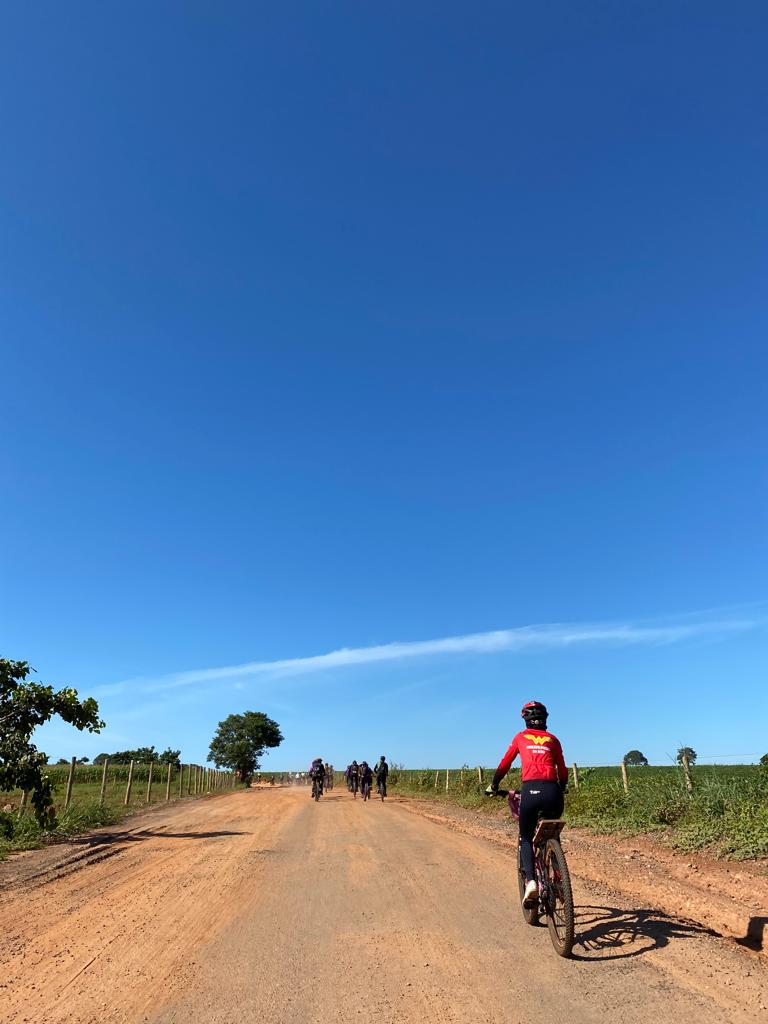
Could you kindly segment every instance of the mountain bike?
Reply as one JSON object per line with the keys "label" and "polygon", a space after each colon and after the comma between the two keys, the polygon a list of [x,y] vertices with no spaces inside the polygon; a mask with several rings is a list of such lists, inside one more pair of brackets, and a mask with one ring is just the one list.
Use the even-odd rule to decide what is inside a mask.
{"label": "mountain bike", "polygon": [[[570,956],[574,942],[574,905],[571,881],[566,859],[559,838],[566,821],[559,819],[546,819],[540,817],[533,839],[534,861],[538,891],[538,904],[530,908],[523,906],[523,897],[526,885],[525,875],[522,869],[518,845],[518,876],[521,905],[524,918],[527,924],[535,926],[542,917],[546,918],[551,941],[556,952],[563,957]],[[507,797],[511,813],[519,820],[520,792],[498,789],[498,795]],[[488,786],[487,795],[493,795]]]}
{"label": "mountain bike", "polygon": [[323,785],[320,779],[314,778],[312,785],[312,797],[317,803],[322,795],[323,791]]}
{"label": "mountain bike", "polygon": [[356,799],[358,790],[358,779],[355,775],[350,779],[349,788],[350,792],[353,794],[353,798]]}
{"label": "mountain bike", "polygon": [[383,778],[377,781],[377,791],[379,794],[382,801],[383,802],[387,794],[386,783],[386,779]]}
{"label": "mountain bike", "polygon": [[361,784],[361,792],[364,802],[370,798],[371,788],[371,781],[362,781]]}

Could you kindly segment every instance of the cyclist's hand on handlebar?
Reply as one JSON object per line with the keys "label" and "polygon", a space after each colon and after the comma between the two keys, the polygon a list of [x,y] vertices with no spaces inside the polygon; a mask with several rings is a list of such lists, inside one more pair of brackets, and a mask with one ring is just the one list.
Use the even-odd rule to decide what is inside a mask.
{"label": "cyclist's hand on handlebar", "polygon": [[488,785],[485,791],[486,796],[498,796],[498,786],[492,783]]}

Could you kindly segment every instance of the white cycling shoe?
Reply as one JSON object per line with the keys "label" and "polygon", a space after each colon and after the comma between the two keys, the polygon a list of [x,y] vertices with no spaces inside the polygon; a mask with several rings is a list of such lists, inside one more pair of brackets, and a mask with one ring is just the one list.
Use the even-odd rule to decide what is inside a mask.
{"label": "white cycling shoe", "polygon": [[535,907],[538,901],[538,888],[536,880],[531,880],[526,885],[523,900],[523,906],[527,909],[531,909]]}

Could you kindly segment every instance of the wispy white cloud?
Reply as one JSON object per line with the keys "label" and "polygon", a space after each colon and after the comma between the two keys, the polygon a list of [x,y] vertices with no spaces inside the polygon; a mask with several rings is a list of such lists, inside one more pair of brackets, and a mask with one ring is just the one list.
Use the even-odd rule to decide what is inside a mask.
{"label": "wispy white cloud", "polygon": [[617,647],[632,645],[664,645],[697,638],[716,638],[758,627],[764,620],[761,616],[725,617],[712,618],[687,616],[663,621],[583,624],[541,624],[420,641],[396,642],[366,647],[346,648],[311,656],[197,669],[148,678],[129,680],[100,688],[96,695],[108,695],[129,690],[151,692],[230,680],[240,689],[243,679],[275,678],[285,676],[300,676],[332,669],[411,659],[505,652],[528,652],[561,650],[577,646],[598,645]]}

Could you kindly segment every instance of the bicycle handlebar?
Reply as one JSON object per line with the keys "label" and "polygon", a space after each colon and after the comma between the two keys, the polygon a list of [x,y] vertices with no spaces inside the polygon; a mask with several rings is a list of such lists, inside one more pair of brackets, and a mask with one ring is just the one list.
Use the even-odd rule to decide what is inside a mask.
{"label": "bicycle handlebar", "polygon": [[505,789],[499,789],[494,792],[490,785],[485,789],[484,794],[486,796],[491,796],[508,797],[510,791]]}

